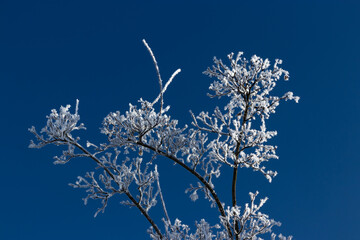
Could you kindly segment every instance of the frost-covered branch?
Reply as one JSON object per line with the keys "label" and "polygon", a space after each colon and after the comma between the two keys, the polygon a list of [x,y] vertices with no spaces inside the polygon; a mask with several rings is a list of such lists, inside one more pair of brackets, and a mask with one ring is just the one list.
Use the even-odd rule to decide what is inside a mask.
{"label": "frost-covered branch", "polygon": [[145,39],[142,40],[142,41],[149,52],[152,58],[157,74],[160,88],[160,92],[158,97],[152,102],[152,105],[156,104],[159,100],[160,98],[160,112],[162,112],[163,107],[164,103],[163,99],[163,95],[169,85],[175,77],[177,74],[181,72],[181,69],[177,69],[172,75],[169,79],[164,88],[163,87],[162,80],[159,67],[158,68],[158,64],[154,54],[153,53],[152,49],[151,49]]}
{"label": "frost-covered branch", "polygon": [[[148,232],[153,240],[163,239],[172,240],[178,239],[231,240],[261,240],[260,235],[268,234],[271,239],[289,240],[292,238],[272,233],[272,227],[281,225],[259,211],[268,198],[263,199],[256,205],[255,200],[258,193],[250,193],[250,202],[241,208],[237,202],[237,176],[240,168],[249,168],[263,174],[269,182],[277,175],[276,171],[269,170],[263,165],[270,160],[278,158],[275,146],[268,143],[278,132],[267,130],[266,122],[282,100],[300,100],[290,91],[281,96],[275,96],[271,94],[282,75],[287,82],[290,73],[280,67],[281,60],[276,60],[272,68],[269,59],[263,59],[255,55],[248,61],[240,51],[235,58],[233,53],[227,55],[231,65],[226,65],[220,60],[214,57],[214,65],[204,73],[217,79],[210,85],[211,97],[227,97],[228,101],[222,108],[216,106],[213,113],[201,112],[197,115],[190,111],[192,118],[192,128],[185,124],[180,128],[178,120],[171,118],[169,114],[170,107],[164,105],[164,94],[168,87],[180,70],[175,71],[164,86],[156,58],[148,44],[142,40],[151,56],[156,70],[160,88],[158,96],[152,101],[140,99],[137,104],[129,104],[129,109],[122,113],[118,111],[109,113],[103,120],[101,131],[107,138],[107,142],[96,145],[87,141],[86,147],[80,143],[80,138],[72,136],[74,130],[86,129],[80,122],[77,99],[75,114],[69,113],[70,105],[60,107],[59,111],[53,110],[47,118],[47,125],[38,133],[34,126],[28,130],[35,135],[36,142],[31,141],[29,148],[40,148],[52,144],[66,146],[61,156],[55,156],[54,164],[64,164],[75,158],[90,158],[95,162],[97,171],[91,171],[70,185],[76,188],[84,188],[88,194],[84,199],[85,205],[89,199],[100,199],[101,206],[94,215],[104,211],[110,198],[117,194],[126,198],[121,204],[138,208],[149,222],[151,226]],[[219,224],[211,225],[203,219],[195,223],[195,229],[190,232],[190,227],[176,218],[173,222],[168,214],[160,182],[158,167],[152,163],[162,164],[156,158],[168,159],[194,176],[197,181],[184,191],[189,194],[192,201],[199,200],[199,192],[204,193],[204,197],[210,201],[211,205],[219,210]],[[215,179],[220,177],[222,165],[233,168],[231,187],[231,204],[225,204],[215,190],[216,183]],[[164,212],[163,225],[163,232],[149,215],[149,210],[157,204],[159,198]],[[159,102],[160,109],[154,109]]]}
{"label": "frost-covered branch", "polygon": [[[258,205],[255,203],[255,199],[259,192],[254,193],[249,193],[251,201],[250,204],[246,204],[241,212],[241,207],[238,206],[228,207],[226,211],[226,217],[221,219],[223,224],[230,224],[236,235],[238,239],[250,240],[255,239],[261,239],[256,236],[262,234],[271,233],[273,226],[279,226],[282,224],[271,219],[269,219],[269,216],[260,212],[260,208],[264,205],[268,198],[261,199]],[[238,230],[236,226],[239,223],[240,227]],[[272,238],[277,235],[272,234]],[[291,239],[291,237],[288,238]]]}
{"label": "frost-covered branch", "polygon": [[[203,176],[199,174],[196,170],[197,165],[196,158],[200,152],[205,152],[204,145],[206,141],[206,135],[195,132],[191,129],[186,132],[187,126],[183,128],[177,128],[178,121],[169,119],[171,118],[165,113],[170,109],[168,107],[158,114],[149,102],[140,99],[141,106],[140,109],[130,104],[130,110],[123,115],[119,112],[111,113],[104,119],[102,132],[108,136],[109,146],[124,148],[126,151],[141,152],[149,152],[166,157],[181,166],[196,177],[204,187],[203,189],[206,197],[211,201],[213,206],[217,206],[222,216],[225,214],[222,204],[214,189],[212,182],[212,176],[219,177],[220,173],[218,165],[212,161],[203,162],[201,168],[204,172]],[[187,161],[192,163],[192,167],[188,166],[183,160],[177,156],[180,152],[183,155],[188,155]]]}
{"label": "frost-covered branch", "polygon": [[[270,94],[283,74],[285,80],[289,80],[289,73],[278,66],[283,62],[280,60],[276,60],[272,70],[270,67],[270,61],[267,59],[263,59],[255,55],[251,57],[250,61],[243,57],[243,53],[239,52],[234,60],[234,53],[229,54],[230,67],[226,66],[222,61],[214,57],[214,65],[203,73],[218,79],[211,84],[209,89],[215,93],[208,96],[212,97],[216,97],[220,98],[226,96],[230,99],[224,108],[225,114],[217,107],[210,117],[209,113],[201,112],[197,117],[193,114],[193,125],[201,131],[213,133],[218,136],[211,141],[212,147],[212,157],[221,162],[233,167],[232,194],[232,204],[234,208],[237,204],[236,197],[236,188],[238,168],[251,168],[255,171],[259,171],[271,182],[273,177],[277,175],[277,171],[266,170],[262,163],[279,157],[275,154],[276,146],[264,144],[278,133],[275,131],[267,131],[265,122],[275,110],[281,100],[294,100],[298,103],[299,97],[294,96],[292,92],[287,93],[281,97],[273,96]],[[239,230],[239,223],[235,223],[235,231]],[[252,127],[255,125],[261,126],[258,128]]]}
{"label": "frost-covered branch", "polygon": [[[143,170],[141,170],[142,158],[135,158],[131,160],[128,158],[119,165],[117,162],[120,151],[114,148],[115,154],[114,158],[110,152],[99,158],[97,157],[79,143],[80,138],[74,139],[71,135],[71,131],[80,129],[84,129],[83,124],[77,125],[80,118],[78,114],[78,100],[77,102],[75,115],[69,112],[70,105],[60,108],[59,115],[55,109],[48,117],[47,125],[40,132],[45,133],[46,137],[39,135],[34,126],[28,130],[33,133],[38,141],[38,143],[31,141],[29,148],[40,148],[50,144],[61,145],[67,145],[68,149],[59,157],[55,155],[55,164],[61,163],[62,164],[66,163],[71,159],[78,157],[88,157],[95,161],[100,168],[105,171],[98,176],[97,180],[94,172],[89,172],[84,177],[78,177],[78,181],[74,184],[70,184],[75,188],[82,188],[87,189],[88,195],[84,200],[85,205],[89,199],[101,199],[102,205],[95,214],[95,217],[100,211],[104,212],[108,201],[114,194],[125,194],[130,201],[125,201],[125,203],[137,207],[147,219],[153,227],[160,237],[162,233],[147,213],[156,203],[156,198],[159,193],[158,191],[154,193],[152,184],[156,181],[155,175],[158,175],[157,171],[148,171],[148,166]],[[136,185],[139,193],[137,200],[132,195],[130,191],[130,186],[133,182]],[[79,150],[82,153],[75,153],[75,149]]]}
{"label": "frost-covered branch", "polygon": [[233,167],[242,167],[251,168],[264,174],[271,183],[272,177],[276,176],[276,172],[270,170],[266,170],[261,164],[270,160],[278,158],[275,152],[276,146],[264,144],[278,133],[275,131],[267,131],[266,126],[266,120],[275,110],[281,100],[294,100],[298,103],[299,97],[294,96],[292,92],[288,92],[281,97],[273,96],[270,94],[283,74],[285,80],[289,80],[289,73],[278,66],[283,62],[280,60],[276,60],[272,70],[270,67],[270,61],[267,59],[263,59],[255,55],[248,61],[246,58],[242,57],[243,53],[239,52],[234,60],[234,53],[229,54],[230,67],[226,66],[221,60],[214,58],[215,65],[207,69],[204,73],[217,79],[211,84],[209,89],[215,93],[208,96],[212,97],[219,97],[227,96],[229,101],[224,108],[225,114],[217,106],[212,116],[205,112],[201,112],[198,116],[193,115],[193,123],[199,130],[213,133],[218,136],[211,142],[212,146],[212,156],[217,160]]}
{"label": "frost-covered branch", "polygon": [[[182,223],[179,219],[175,219],[173,224],[164,221],[165,229],[165,235],[164,239],[169,240],[225,240],[229,239],[227,234],[225,230],[221,229],[220,225],[216,224],[217,225],[212,226],[203,219],[199,222],[195,222],[196,231],[192,233],[190,231],[190,227],[187,225]],[[154,233],[152,227],[148,231],[152,240],[159,240],[161,237]]]}

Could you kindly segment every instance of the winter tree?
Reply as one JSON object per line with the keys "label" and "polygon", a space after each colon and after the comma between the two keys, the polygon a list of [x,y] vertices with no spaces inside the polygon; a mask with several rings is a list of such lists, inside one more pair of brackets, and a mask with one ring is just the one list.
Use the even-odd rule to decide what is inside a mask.
{"label": "winter tree", "polygon": [[[31,141],[29,148],[40,148],[52,144],[66,147],[61,156],[54,156],[54,164],[64,164],[74,158],[85,157],[95,162],[97,167],[91,172],[79,177],[72,187],[85,189],[87,194],[84,200],[85,204],[90,199],[100,199],[101,206],[94,215],[104,211],[110,198],[116,195],[123,195],[123,205],[136,207],[149,222],[148,235],[153,240],[172,240],[189,239],[246,240],[274,239],[289,240],[293,238],[273,233],[273,227],[281,224],[260,211],[268,198],[257,199],[259,192],[249,193],[249,202],[239,204],[237,197],[237,176],[239,168],[247,168],[260,173],[270,182],[278,173],[265,167],[265,163],[272,159],[277,159],[276,146],[268,144],[268,140],[277,135],[276,131],[267,130],[266,122],[282,100],[293,100],[298,103],[299,98],[289,91],[282,96],[270,95],[280,79],[289,80],[289,73],[280,67],[282,61],[277,59],[272,66],[268,59],[263,59],[255,55],[248,60],[241,53],[228,55],[228,64],[214,57],[214,65],[203,73],[216,80],[210,84],[209,98],[226,98],[226,105],[214,108],[213,113],[201,112],[197,114],[190,111],[192,118],[192,124],[179,126],[178,121],[169,116],[169,107],[164,104],[163,96],[169,85],[180,71],[176,70],[164,86],[156,58],[145,40],[142,40],[151,56],[156,69],[160,89],[157,98],[151,101],[140,98],[137,104],[129,104],[129,109],[122,113],[118,111],[109,113],[103,121],[101,131],[107,138],[107,142],[96,144],[88,141],[84,145],[75,134],[76,130],[85,130],[84,124],[79,122],[80,118],[77,99],[74,114],[70,110],[70,105],[60,107],[59,111],[53,109],[47,119],[46,126],[41,129],[40,134],[33,126],[28,130],[35,135],[36,141]],[[198,216],[199,221],[191,228],[176,218],[168,215],[160,183],[160,175],[158,171],[156,159],[162,157],[174,162],[176,166],[193,175],[194,184],[185,191],[194,202],[199,198],[199,193],[207,199],[211,208],[219,214],[218,224],[211,226],[203,216]],[[232,202],[227,203],[222,201],[222,196],[218,195],[213,179],[221,177],[220,167],[232,168],[231,196]],[[151,216],[150,209],[159,203],[163,210],[164,216],[161,222],[156,222]]]}

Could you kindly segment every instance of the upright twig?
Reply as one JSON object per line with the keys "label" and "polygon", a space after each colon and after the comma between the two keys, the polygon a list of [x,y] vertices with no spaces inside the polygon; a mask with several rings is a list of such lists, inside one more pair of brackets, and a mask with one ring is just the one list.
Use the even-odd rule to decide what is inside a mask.
{"label": "upright twig", "polygon": [[166,219],[169,224],[171,223],[171,221],[168,215],[167,209],[165,203],[162,192],[160,185],[159,176],[157,169],[157,166],[155,166],[155,169],[157,185],[160,197],[160,198],[162,205],[163,209]]}
{"label": "upright twig", "polygon": [[152,102],[152,105],[156,104],[159,100],[160,98],[160,113],[162,113],[163,105],[164,104],[163,97],[164,92],[168,89],[167,88],[177,74],[181,72],[181,69],[177,69],[172,75],[167,82],[163,88],[161,75],[160,72],[156,58],[147,42],[143,38],[143,42],[150,54],[152,58],[157,73],[160,90],[160,92],[156,99]]}

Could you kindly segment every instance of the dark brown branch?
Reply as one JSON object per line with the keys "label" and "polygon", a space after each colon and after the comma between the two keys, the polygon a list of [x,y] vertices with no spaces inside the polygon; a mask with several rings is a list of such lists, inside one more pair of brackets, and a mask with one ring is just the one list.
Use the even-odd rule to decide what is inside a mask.
{"label": "dark brown branch", "polygon": [[[236,163],[233,170],[232,188],[232,206],[235,207],[237,203],[236,200],[236,186],[237,178],[238,166]],[[238,238],[239,229],[239,225],[238,221],[236,221],[235,226],[235,236],[237,240]]]}
{"label": "dark brown branch", "polygon": [[141,212],[150,223],[155,230],[158,235],[159,235],[162,240],[163,238],[163,237],[160,231],[157,226],[147,213],[140,205],[132,196],[128,191],[125,191],[125,193],[127,196],[135,205]]}
{"label": "dark brown branch", "polygon": [[[180,160],[174,156],[170,155],[163,151],[157,149],[153,147],[142,142],[139,141],[135,143],[146,148],[147,148],[157,153],[170,159],[184,168],[189,172],[199,179],[209,191],[214,199],[217,205],[219,210],[222,217],[226,217],[226,215],[223,207],[215,191],[210,185],[201,175],[191,168],[189,167]],[[230,227],[227,223],[226,227],[230,238],[232,238],[232,233]]]}
{"label": "dark brown branch", "polygon": [[[238,163],[234,162],[234,166],[232,184],[232,203],[233,207],[235,207],[237,203],[236,198],[236,186],[238,170]],[[251,93],[251,90],[254,85],[256,81],[254,81],[254,84],[250,87],[249,91],[246,95],[246,98],[244,98],[246,105],[243,117],[242,119],[241,128],[242,129],[245,124],[248,121],[247,117],[249,106],[249,101]],[[237,160],[241,151],[245,149],[244,146],[241,150],[240,148],[242,144],[242,139],[238,139],[237,141],[237,145],[234,153],[236,157],[235,159]],[[239,223],[237,220],[235,223],[235,239],[238,240],[238,235],[240,232]]]}
{"label": "dark brown branch", "polygon": [[[77,147],[79,149],[83,152],[89,157],[97,163],[100,167],[104,169],[115,182],[119,187],[119,183],[116,180],[115,176],[113,174],[107,167],[102,164],[100,160],[83,147],[78,143],[69,138],[71,140],[70,143]],[[134,199],[130,193],[126,190],[127,191],[124,191],[126,195],[131,201],[141,212],[149,222],[152,226],[161,239],[163,239],[163,237],[159,229],[155,223],[141,205]]]}

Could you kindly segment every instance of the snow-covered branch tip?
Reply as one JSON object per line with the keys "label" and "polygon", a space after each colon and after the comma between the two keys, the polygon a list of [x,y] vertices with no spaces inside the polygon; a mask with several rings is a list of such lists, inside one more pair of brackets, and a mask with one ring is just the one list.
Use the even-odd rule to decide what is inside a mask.
{"label": "snow-covered branch tip", "polygon": [[144,38],[142,41],[149,52],[152,58],[153,62],[154,63],[158,78],[160,88],[160,92],[156,99],[152,102],[152,105],[156,104],[159,100],[161,100],[160,103],[161,107],[160,108],[160,112],[162,112],[163,107],[164,103],[163,99],[163,95],[167,89],[167,88],[172,81],[175,77],[175,76],[181,72],[181,69],[177,69],[172,75],[167,82],[163,88],[162,80],[159,67],[158,68],[158,64],[154,54],[153,53],[150,47]]}
{"label": "snow-covered branch tip", "polygon": [[[58,113],[57,109],[52,109],[50,115],[46,116],[47,120],[46,126],[42,128],[39,134],[37,132],[34,126],[28,129],[32,133],[34,134],[38,143],[35,143],[32,139],[28,148],[40,148],[48,144],[54,143],[58,145],[66,144],[66,141],[72,138],[71,132],[75,130],[86,129],[83,123],[78,123],[80,120],[80,115],[78,114],[78,110],[79,100],[76,100],[75,114],[70,113],[69,108],[70,110],[71,105],[66,105],[66,107],[61,106]],[[41,133],[45,133],[46,137],[40,135]],[[78,136],[75,140],[79,140]]]}

